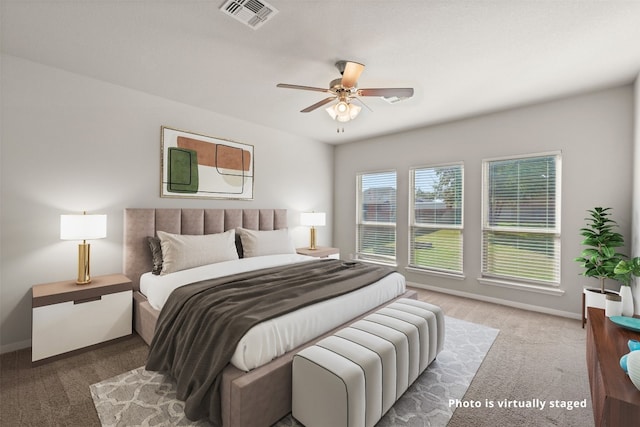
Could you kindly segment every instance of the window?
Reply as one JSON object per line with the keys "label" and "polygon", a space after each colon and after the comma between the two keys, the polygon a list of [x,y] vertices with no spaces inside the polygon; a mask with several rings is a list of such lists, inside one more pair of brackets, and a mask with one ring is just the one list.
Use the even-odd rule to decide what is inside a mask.
{"label": "window", "polygon": [[358,193],[357,198],[357,217],[356,246],[357,258],[367,260],[392,264],[396,262],[396,171],[387,171],[386,172],[364,173],[357,176]]}
{"label": "window", "polygon": [[560,277],[560,195],[561,157],[559,153],[540,155],[510,159],[489,160],[483,161],[483,225],[482,248],[482,277],[529,282],[546,285],[559,285]]}
{"label": "window", "polygon": [[463,274],[463,164],[457,164],[444,166],[416,168],[410,170],[411,187],[410,202],[410,257],[409,266],[456,274]]}

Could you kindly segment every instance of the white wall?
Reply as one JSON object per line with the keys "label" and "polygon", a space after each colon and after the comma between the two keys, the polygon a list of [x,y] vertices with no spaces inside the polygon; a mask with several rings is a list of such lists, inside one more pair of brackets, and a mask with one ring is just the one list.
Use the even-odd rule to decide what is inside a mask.
{"label": "white wall", "polygon": [[[59,241],[59,214],[83,211],[105,213],[108,217],[108,238],[92,242],[92,276],[122,271],[122,226],[123,208],[131,207],[288,208],[289,220],[297,246],[308,245],[308,229],[299,226],[299,212],[307,210],[328,212],[327,226],[318,229],[318,240],[321,245],[331,245],[332,220],[333,147],[189,106],[2,54],[0,85],[2,91],[0,116],[2,120],[1,142],[0,275],[0,352],[29,346],[31,333],[31,286],[38,283],[75,279],[77,271],[77,242]],[[255,151],[255,184],[253,201],[196,200],[160,198],[160,129],[162,125],[251,144]]]}
{"label": "white wall", "polygon": [[[611,206],[624,236],[630,236],[631,216],[633,121],[633,87],[616,88],[406,132],[340,146],[335,149],[334,244],[340,247],[343,254],[353,253],[355,248],[356,188],[356,173],[394,168],[398,173],[397,240],[397,254],[399,269],[405,272],[408,281],[454,293],[488,300],[505,301],[509,304],[577,318],[581,307],[581,288],[586,285],[597,285],[597,281],[579,276],[581,269],[573,260],[581,251],[579,230],[583,225],[587,209],[597,206]],[[562,150],[561,288],[566,292],[562,297],[479,284],[477,279],[480,275],[481,222],[481,161],[486,158]],[[409,170],[410,166],[433,165],[464,161],[464,281],[405,271],[408,261],[408,198]]]}

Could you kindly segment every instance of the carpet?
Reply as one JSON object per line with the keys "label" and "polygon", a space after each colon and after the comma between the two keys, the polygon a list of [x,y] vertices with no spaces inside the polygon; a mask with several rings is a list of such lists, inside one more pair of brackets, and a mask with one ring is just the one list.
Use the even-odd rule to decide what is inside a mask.
{"label": "carpet", "polygon": [[[443,349],[436,359],[414,383],[379,422],[376,427],[427,426],[441,427],[446,425],[456,407],[449,404],[450,399],[462,399],[469,385],[498,334],[499,330],[446,316],[445,323],[445,341]],[[142,367],[90,386],[91,394],[102,425],[106,427],[119,426],[210,426],[207,421],[193,422],[184,417],[184,403],[176,399],[174,383],[167,376],[154,372],[150,372]],[[289,415],[276,423],[274,427],[292,427],[301,425]]]}

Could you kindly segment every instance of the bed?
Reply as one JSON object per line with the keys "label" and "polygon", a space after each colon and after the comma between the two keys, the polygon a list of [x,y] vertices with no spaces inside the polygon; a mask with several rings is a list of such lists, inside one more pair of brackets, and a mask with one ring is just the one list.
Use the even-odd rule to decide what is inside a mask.
{"label": "bed", "polygon": [[[151,270],[153,263],[148,237],[156,235],[158,231],[181,235],[204,235],[224,233],[229,230],[242,229],[265,231],[287,229],[287,211],[283,209],[126,209],[124,215],[124,272],[134,283],[134,329],[148,344],[152,341],[160,312],[156,303],[145,296],[140,288],[141,278]],[[306,336],[302,343],[293,347],[280,348],[277,357],[267,355],[265,360],[237,360],[223,369],[220,390],[220,413],[223,426],[270,426],[291,411],[291,360],[296,352],[330,334],[344,325],[373,311],[384,302],[377,301],[375,307],[360,307],[361,312],[339,319],[339,325],[332,325],[330,330],[322,330],[319,336]],[[392,296],[383,296],[387,301],[399,297],[415,297],[415,293],[405,291],[403,277],[401,285],[395,284],[396,288]],[[304,257],[290,254],[291,262],[305,262]],[[305,316],[290,320],[290,324],[296,325]],[[247,258],[239,261],[245,264],[251,261]],[[396,272],[393,280],[399,280]],[[268,261],[280,263],[289,261]],[[343,304],[354,305],[352,301]],[[145,286],[143,278],[143,291]]]}

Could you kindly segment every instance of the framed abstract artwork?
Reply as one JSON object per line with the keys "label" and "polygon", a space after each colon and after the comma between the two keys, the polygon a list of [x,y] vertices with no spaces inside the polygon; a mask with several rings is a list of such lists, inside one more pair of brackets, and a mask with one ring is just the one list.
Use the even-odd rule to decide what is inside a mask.
{"label": "framed abstract artwork", "polygon": [[161,163],[161,197],[203,198],[234,199],[249,200],[253,199],[254,176],[254,146],[225,139],[196,134],[162,126],[161,131],[162,158]]}

